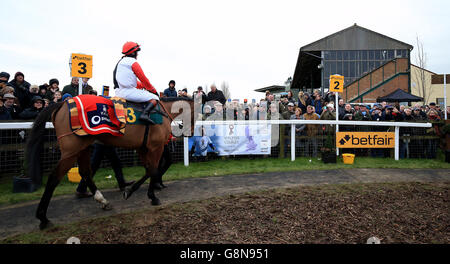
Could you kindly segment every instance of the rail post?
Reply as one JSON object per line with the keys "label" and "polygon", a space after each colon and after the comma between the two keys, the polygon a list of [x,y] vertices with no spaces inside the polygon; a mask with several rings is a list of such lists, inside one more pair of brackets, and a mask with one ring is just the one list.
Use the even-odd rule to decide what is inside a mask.
{"label": "rail post", "polygon": [[190,138],[186,137],[183,137],[183,142],[184,142],[183,146],[184,158],[184,166],[189,166],[189,144],[188,139]]}
{"label": "rail post", "polygon": [[296,135],[295,130],[295,124],[291,124],[291,161],[295,161],[295,145],[296,141],[295,139]]}
{"label": "rail post", "polygon": [[395,160],[399,160],[399,141],[400,143],[399,134],[399,126],[395,126],[395,151],[394,149],[395,155]]}

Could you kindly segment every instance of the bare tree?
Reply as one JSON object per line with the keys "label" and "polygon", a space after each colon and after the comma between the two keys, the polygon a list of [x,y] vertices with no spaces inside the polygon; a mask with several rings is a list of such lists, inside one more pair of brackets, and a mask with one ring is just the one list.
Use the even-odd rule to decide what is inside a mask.
{"label": "bare tree", "polygon": [[229,89],[229,86],[227,82],[222,82],[221,87],[221,89],[223,93],[226,100],[230,99],[231,97],[231,93]]}
{"label": "bare tree", "polygon": [[427,54],[424,50],[423,44],[420,40],[418,36],[416,36],[416,40],[417,50],[415,58],[415,64],[419,67],[418,72],[418,74],[414,74],[414,81],[418,87],[419,95],[420,97],[424,98],[424,104],[426,104],[429,100],[431,93],[431,82],[432,81],[427,78],[426,70],[427,64],[428,57],[427,59]]}

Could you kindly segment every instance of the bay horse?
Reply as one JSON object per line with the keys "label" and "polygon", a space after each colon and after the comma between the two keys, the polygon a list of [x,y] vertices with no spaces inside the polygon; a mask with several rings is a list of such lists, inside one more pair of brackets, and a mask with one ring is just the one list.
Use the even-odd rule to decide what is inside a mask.
{"label": "bay horse", "polygon": [[[26,153],[26,159],[28,167],[28,175],[35,184],[40,184],[42,173],[39,156],[43,148],[44,135],[46,122],[52,120],[61,153],[61,157],[56,166],[49,176],[35,216],[40,220],[39,228],[42,230],[51,224],[46,215],[51,198],[56,187],[74,163],[78,163],[80,176],[85,180],[96,201],[102,204],[103,210],[110,210],[111,206],[98,189],[92,179],[92,173],[90,165],[90,152],[89,147],[96,139],[106,145],[132,149],[136,149],[143,163],[146,172],[144,176],[130,187],[124,191],[123,195],[126,200],[150,177],[150,182],[147,195],[153,205],[159,205],[161,201],[154,195],[155,184],[158,180],[158,164],[164,149],[164,145],[168,142],[171,132],[171,121],[168,116],[174,119],[182,113],[183,120],[190,121],[190,131],[188,132],[189,126],[183,124],[183,134],[193,135],[194,122],[194,100],[183,98],[161,98],[160,103],[168,115],[163,117],[163,123],[158,125],[149,125],[147,137],[144,136],[146,129],[146,125],[133,125],[127,124],[124,135],[119,137],[108,134],[78,136],[73,133],[70,126],[69,110],[65,102],[56,103],[44,109],[34,121],[27,144]],[[148,138],[146,143],[143,139]]]}

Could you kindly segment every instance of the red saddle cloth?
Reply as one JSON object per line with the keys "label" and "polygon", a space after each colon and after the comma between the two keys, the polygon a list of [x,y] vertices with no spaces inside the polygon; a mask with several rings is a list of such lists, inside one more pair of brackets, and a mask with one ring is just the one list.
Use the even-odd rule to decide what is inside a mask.
{"label": "red saddle cloth", "polygon": [[89,95],[80,95],[67,100],[71,115],[71,124],[72,130],[76,130],[76,134],[81,135],[87,135],[85,134],[96,135],[106,133],[116,136],[123,136],[126,123],[126,118],[124,109],[121,104],[101,96]]}

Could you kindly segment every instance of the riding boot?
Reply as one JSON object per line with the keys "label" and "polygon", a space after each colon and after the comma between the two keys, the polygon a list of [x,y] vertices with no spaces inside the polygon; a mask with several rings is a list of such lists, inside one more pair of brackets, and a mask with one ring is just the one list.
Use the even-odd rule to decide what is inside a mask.
{"label": "riding boot", "polygon": [[157,103],[158,102],[154,99],[152,99],[148,105],[146,107],[142,113],[139,119],[141,121],[145,121],[151,123],[149,124],[154,124],[154,123],[150,118],[150,114],[151,112],[155,107]]}

